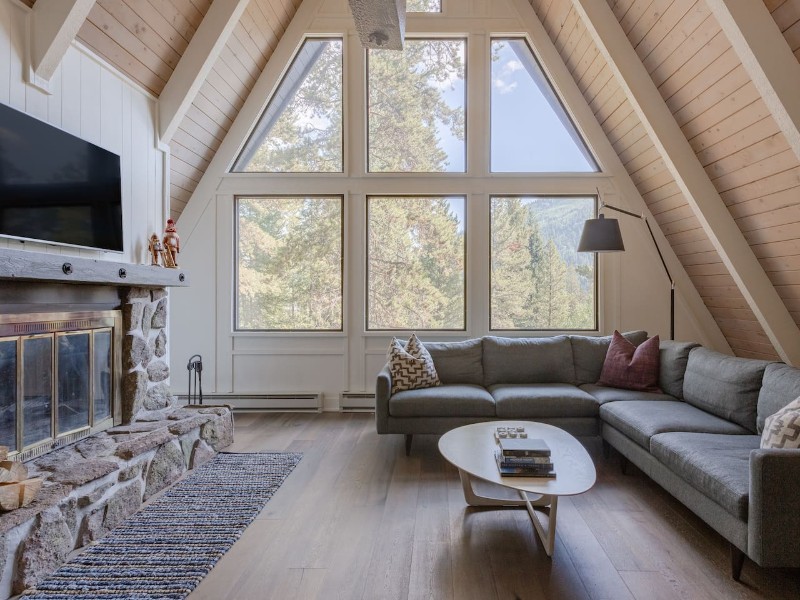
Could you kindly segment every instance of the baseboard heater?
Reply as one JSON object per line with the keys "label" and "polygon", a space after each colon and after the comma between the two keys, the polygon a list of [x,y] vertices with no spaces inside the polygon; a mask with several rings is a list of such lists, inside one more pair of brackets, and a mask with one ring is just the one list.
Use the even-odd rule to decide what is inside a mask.
{"label": "baseboard heater", "polygon": [[[272,394],[203,394],[203,404],[223,404],[231,406],[234,411],[322,411],[322,393],[274,393]],[[180,402],[188,402],[188,395],[178,395]]]}
{"label": "baseboard heater", "polygon": [[375,410],[375,393],[370,393],[342,392],[339,401],[340,410],[346,412],[367,412]]}

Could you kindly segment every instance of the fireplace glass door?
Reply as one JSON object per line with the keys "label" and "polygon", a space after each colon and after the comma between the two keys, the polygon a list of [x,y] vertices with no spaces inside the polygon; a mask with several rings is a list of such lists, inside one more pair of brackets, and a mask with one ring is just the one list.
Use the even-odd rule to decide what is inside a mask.
{"label": "fireplace glass door", "polygon": [[52,387],[53,339],[52,335],[30,337],[23,340],[23,440],[24,446],[32,445],[52,437],[52,407],[53,391]]}
{"label": "fireplace glass door", "polygon": [[18,380],[18,341],[15,337],[10,339],[0,339],[0,445],[8,447],[11,452],[17,450],[17,402]]}
{"label": "fireplace glass door", "polygon": [[46,313],[26,315],[0,315],[0,445],[8,446],[11,456],[17,460],[26,460],[111,426],[119,420],[121,311],[93,311],[69,313]]}

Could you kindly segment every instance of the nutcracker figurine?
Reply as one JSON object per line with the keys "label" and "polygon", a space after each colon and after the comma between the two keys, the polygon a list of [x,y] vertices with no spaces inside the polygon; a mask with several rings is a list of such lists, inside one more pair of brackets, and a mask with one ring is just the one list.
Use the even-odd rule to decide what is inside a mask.
{"label": "nutcracker figurine", "polygon": [[162,243],[156,233],[153,233],[149,240],[149,251],[151,255],[151,266],[161,266],[159,263],[159,256],[161,256],[163,249]]}
{"label": "nutcracker figurine", "polygon": [[177,260],[177,255],[180,251],[180,239],[175,227],[174,220],[170,218],[167,221],[167,225],[163,240],[165,267],[174,268],[178,267]]}

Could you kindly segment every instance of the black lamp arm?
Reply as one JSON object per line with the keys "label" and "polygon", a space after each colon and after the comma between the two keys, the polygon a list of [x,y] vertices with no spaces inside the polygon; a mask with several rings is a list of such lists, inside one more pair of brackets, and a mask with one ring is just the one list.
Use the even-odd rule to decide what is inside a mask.
{"label": "black lamp arm", "polygon": [[627,215],[638,218],[644,221],[654,245],[656,249],[662,265],[671,285],[670,333],[670,339],[674,339],[674,302],[675,284],[653,232],[646,215],[639,214],[602,202],[599,210],[606,209],[612,210]]}

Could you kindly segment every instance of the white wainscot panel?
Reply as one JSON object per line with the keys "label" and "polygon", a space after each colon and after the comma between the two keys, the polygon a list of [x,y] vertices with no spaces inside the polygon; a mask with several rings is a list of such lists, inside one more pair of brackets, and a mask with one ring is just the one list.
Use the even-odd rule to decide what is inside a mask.
{"label": "white wainscot panel", "polygon": [[234,353],[251,354],[272,354],[325,355],[345,355],[347,351],[347,338],[342,336],[332,337],[280,337],[254,334],[234,335]]}
{"label": "white wainscot panel", "polygon": [[235,355],[233,362],[233,392],[254,394],[292,392],[305,392],[322,393],[328,396],[335,396],[344,390],[346,357],[338,355],[317,356],[311,355]]}

